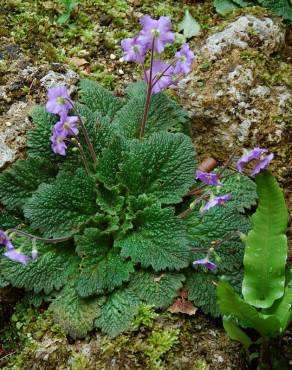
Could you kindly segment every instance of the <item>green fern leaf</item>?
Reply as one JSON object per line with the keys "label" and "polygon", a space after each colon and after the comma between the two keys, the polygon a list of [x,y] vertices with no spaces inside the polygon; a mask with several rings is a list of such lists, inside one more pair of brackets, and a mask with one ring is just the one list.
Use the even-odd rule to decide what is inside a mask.
{"label": "green fern leaf", "polygon": [[280,326],[280,322],[275,316],[271,315],[264,315],[260,313],[253,307],[247,303],[236,294],[231,286],[226,282],[221,281],[218,285],[217,290],[218,301],[222,314],[228,317],[233,318],[238,321],[242,326],[255,329],[263,336],[271,336],[275,335],[279,332]]}
{"label": "green fern leaf", "polygon": [[43,158],[48,160],[56,158],[51,148],[50,137],[52,133],[52,129],[53,125],[57,122],[58,118],[54,115],[47,112],[44,107],[36,106],[32,111],[31,116],[33,121],[36,126],[35,128],[29,131],[27,137],[28,137],[27,144],[28,149],[27,150],[30,157]]}
{"label": "green fern leaf", "polygon": [[187,266],[190,262],[190,252],[187,239],[185,234],[185,230],[182,222],[174,216],[174,210],[170,208],[161,209],[157,204],[149,208],[147,208],[142,212],[138,214],[136,220],[133,221],[135,231],[131,233],[123,239],[115,241],[115,246],[120,247],[122,257],[127,258],[129,256],[134,263],[141,263],[142,267],[147,267],[151,266],[156,271],[167,269],[178,270]]}
{"label": "green fern leaf", "polygon": [[141,303],[137,296],[136,296],[129,290],[121,290],[115,292],[111,294],[101,308],[101,313],[95,322],[96,327],[101,328],[103,332],[107,334],[112,337],[114,337],[118,335],[124,331],[130,328],[136,314],[138,313],[139,307]]}
{"label": "green fern leaf", "polygon": [[265,171],[256,176],[256,180],[259,197],[259,204],[256,212],[252,217],[252,229],[249,233],[246,240],[246,247],[244,259],[244,276],[242,292],[246,302],[256,307],[267,308],[271,306],[274,301],[282,297],[284,293],[285,279],[285,266],[287,255],[287,238],[285,234],[288,221],[288,214],[283,193],[279,187],[274,177],[269,172]]}
{"label": "green fern leaf", "polygon": [[185,279],[184,274],[172,273],[164,273],[156,274],[145,272],[139,272],[134,274],[129,285],[129,289],[133,291],[142,301],[149,305],[154,306],[157,308],[165,308],[169,306],[177,295],[182,287],[182,283]]}
{"label": "green fern leaf", "polygon": [[78,253],[81,258],[80,275],[77,279],[76,284],[76,288],[78,292],[82,297],[86,297],[95,294],[103,293],[105,290],[110,291],[122,285],[122,283],[129,280],[131,274],[134,270],[132,262],[123,260],[120,256],[118,251],[114,251],[109,248],[108,235],[102,235],[97,229],[91,228],[85,230],[84,235],[79,235],[75,236],[75,240]]}
{"label": "green fern leaf", "polygon": [[[5,279],[11,283],[14,287],[21,288],[28,290],[32,290],[36,293],[45,292],[43,293],[48,294],[54,290],[59,290],[68,280],[70,276],[77,273],[79,258],[73,254],[71,250],[65,243],[53,247],[48,245],[38,244],[38,249],[39,255],[38,259],[34,261],[30,261],[27,265],[23,265],[17,262],[14,262],[3,256],[0,261],[1,273]],[[22,242],[13,240],[15,246],[19,243],[23,250],[23,252],[29,255],[32,247],[27,241],[22,239]]]}
{"label": "green fern leaf", "polygon": [[80,101],[84,104],[93,112],[98,112],[101,116],[106,117],[111,121],[115,114],[121,108],[123,104],[123,100],[116,97],[110,92],[101,86],[92,81],[88,80],[81,80],[80,85]]}
{"label": "green fern leaf", "polygon": [[[145,132],[146,137],[159,131],[166,131],[175,128],[182,131],[187,122],[187,113],[174,101],[170,99],[163,93],[159,93],[157,94],[153,94],[151,98],[150,107]],[[112,123],[117,132],[128,138],[138,138],[145,105],[146,97],[145,84],[140,82],[132,85],[126,89],[126,94],[130,98],[126,104],[118,111]]]}
{"label": "green fern leaf", "polygon": [[49,311],[51,311],[53,315],[54,321],[58,323],[68,335],[74,339],[85,337],[88,331],[92,330],[94,326],[94,320],[99,316],[100,312],[99,304],[97,298],[85,298],[87,299],[80,298],[74,288],[69,285],[67,285],[54,300],[49,307]]}
{"label": "green fern leaf", "polygon": [[55,177],[57,173],[56,167],[51,163],[43,159],[29,158],[26,160],[18,160],[15,164],[0,175],[0,201],[10,209],[18,208],[22,208],[25,203],[42,182],[51,182]]}
{"label": "green fern leaf", "polygon": [[86,221],[97,211],[96,200],[95,182],[93,178],[87,176],[83,170],[78,170],[75,175],[68,174],[64,172],[60,174],[54,183],[50,184],[41,184],[39,188],[27,202],[24,207],[24,215],[30,220],[32,228],[41,230],[46,237],[59,237],[70,236],[78,231],[78,226]]}
{"label": "green fern leaf", "polygon": [[109,149],[105,150],[100,159],[98,170],[98,178],[105,183],[106,186],[112,187],[118,184],[124,185],[128,190],[129,194],[137,196],[144,193],[154,195],[160,203],[169,204],[180,202],[183,196],[192,184],[194,180],[195,162],[195,156],[193,146],[190,139],[186,136],[182,134],[159,133],[154,134],[144,141],[136,140],[127,140],[117,137]]}

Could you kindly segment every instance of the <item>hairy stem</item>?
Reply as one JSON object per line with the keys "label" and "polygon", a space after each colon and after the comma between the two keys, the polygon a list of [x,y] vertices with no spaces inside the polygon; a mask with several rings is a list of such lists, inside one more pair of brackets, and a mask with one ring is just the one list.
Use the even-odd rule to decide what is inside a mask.
{"label": "hairy stem", "polygon": [[150,70],[150,74],[149,79],[147,82],[147,92],[145,106],[143,117],[141,125],[140,134],[140,139],[143,140],[144,138],[145,132],[145,128],[149,112],[151,96],[152,92],[152,80],[153,66],[154,52],[153,50],[154,46],[155,38],[153,38],[152,45],[151,53]]}
{"label": "hairy stem", "polygon": [[90,175],[90,171],[89,168],[84,151],[82,146],[78,139],[75,136],[74,140],[75,138],[74,142],[72,139],[72,142],[76,144],[78,149],[80,153],[81,158],[86,171],[87,175]]}
{"label": "hairy stem", "polygon": [[59,243],[72,239],[72,237],[67,237],[52,239],[44,238],[30,234],[20,230],[13,228],[6,231],[18,234],[26,237],[32,240],[37,240],[41,241],[45,243],[55,244]]}
{"label": "hairy stem", "polygon": [[83,121],[78,111],[70,99],[67,99],[67,101],[71,103],[72,108],[77,116],[79,120],[82,132],[84,137],[90,153],[93,160],[95,166],[97,163],[97,157],[92,144],[89,137],[87,130]]}

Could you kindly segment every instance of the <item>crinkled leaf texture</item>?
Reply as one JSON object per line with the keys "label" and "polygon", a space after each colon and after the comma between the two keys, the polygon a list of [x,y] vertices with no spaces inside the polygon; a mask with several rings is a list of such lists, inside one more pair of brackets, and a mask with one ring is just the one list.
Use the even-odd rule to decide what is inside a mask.
{"label": "crinkled leaf texture", "polygon": [[211,209],[205,214],[201,215],[196,208],[185,221],[189,238],[189,243],[193,248],[192,257],[192,261],[206,257],[206,253],[196,252],[196,248],[209,248],[214,241],[221,241],[227,239],[220,246],[216,248],[216,252],[221,259],[217,269],[213,271],[204,271],[204,267],[195,267],[189,270],[187,276],[186,284],[189,293],[188,298],[197,306],[201,307],[205,313],[209,313],[216,317],[221,315],[216,301],[216,284],[220,276],[223,275],[239,293],[241,286],[243,271],[242,265],[244,246],[237,235],[237,231],[245,233],[249,228],[249,220],[243,215],[234,210],[231,203],[226,206],[218,207]]}
{"label": "crinkled leaf texture", "polygon": [[2,203],[6,205],[8,209],[22,208],[25,203],[32,195],[36,190],[40,184],[52,181],[55,177],[57,173],[56,167],[50,162],[43,159],[31,158],[24,160],[18,160],[15,164],[0,175],[0,199]]}
{"label": "crinkled leaf texture", "polygon": [[267,170],[257,175],[256,180],[259,197],[259,202],[257,210],[251,219],[252,224],[252,228],[246,239],[246,246],[244,258],[244,276],[242,289],[242,293],[246,302],[258,308],[267,308],[272,306],[273,302],[283,296],[285,284],[285,267],[288,249],[287,238],[285,234],[288,222],[288,213],[283,193],[274,177]]}
{"label": "crinkled leaf texture", "polygon": [[43,232],[44,236],[57,238],[71,235],[78,232],[78,226],[86,221],[97,212],[95,183],[94,179],[90,177],[82,170],[78,170],[73,176],[65,172],[60,173],[55,182],[51,184],[41,184],[37,191],[33,195],[26,203],[24,207],[24,213],[31,223],[32,228],[37,229]]}
{"label": "crinkled leaf texture", "polygon": [[100,315],[100,308],[97,298],[81,298],[72,286],[67,285],[54,300],[51,304],[49,308],[53,315],[54,319],[64,330],[68,334],[74,339],[78,338],[82,338],[86,335],[88,331],[92,330],[94,326],[94,320]]}
{"label": "crinkled leaf texture", "polygon": [[[187,116],[185,111],[175,102],[162,93],[153,94],[151,98],[151,103],[145,131],[145,135],[146,137],[156,132],[172,130],[173,131],[188,131],[187,124]],[[146,92],[146,84],[143,82],[139,82],[130,85],[125,92],[128,99],[127,103],[117,113],[112,123],[117,132],[128,138],[138,138],[145,106]]]}
{"label": "crinkled leaf texture", "polygon": [[184,274],[174,273],[164,273],[155,274],[153,273],[140,271],[134,274],[129,285],[129,289],[135,293],[143,302],[149,305],[154,306],[157,308],[165,308],[169,306],[177,295],[182,287],[182,284],[185,279]]}
{"label": "crinkled leaf texture", "polygon": [[100,159],[98,170],[98,176],[109,188],[119,183],[125,186],[130,194],[137,196],[144,193],[154,195],[159,202],[166,204],[179,203],[182,198],[194,181],[195,163],[195,155],[193,146],[190,138],[182,134],[158,133],[152,135],[143,141],[137,140],[126,140],[118,136],[111,146],[103,154]]}
{"label": "crinkled leaf texture", "polygon": [[110,295],[102,306],[100,315],[95,322],[95,325],[103,331],[112,337],[114,337],[118,335],[129,328],[136,314],[138,313],[139,307],[141,303],[138,297],[134,293],[129,290],[118,290]]}
{"label": "crinkled leaf texture", "polygon": [[122,285],[124,282],[129,280],[130,274],[134,272],[133,262],[122,259],[118,250],[112,250],[109,246],[108,239],[109,239],[108,235],[103,235],[95,228],[85,229],[84,235],[76,235],[75,238],[78,253],[81,257],[80,274],[76,281],[76,287],[77,291],[83,298],[95,294],[100,294],[106,291],[110,291]]}
{"label": "crinkled leaf texture", "polygon": [[[38,244],[38,248],[39,257],[35,261],[31,261],[25,265],[10,260],[2,255],[0,262],[2,276],[15,287],[27,290],[32,290],[36,293],[45,292],[43,293],[48,294],[54,290],[58,290],[66,284],[71,276],[78,273],[78,265],[79,259],[67,245],[63,243],[56,246]],[[23,244],[24,253],[29,255],[31,250],[31,245],[24,239]]]}
{"label": "crinkled leaf texture", "polygon": [[4,210],[0,210],[0,229],[5,230],[16,227],[16,226],[22,222],[22,220],[14,215],[14,214],[7,212],[9,211]]}
{"label": "crinkled leaf texture", "polygon": [[136,231],[130,232],[128,236],[115,242],[115,246],[121,248],[121,256],[125,258],[130,257],[134,263],[141,263],[142,268],[151,266],[155,271],[159,271],[167,269],[172,270],[179,270],[189,265],[190,261],[190,252],[184,226],[181,220],[177,219],[174,214],[174,210],[170,208],[161,209],[157,204],[153,206],[146,208],[143,212],[139,213],[134,223]]}

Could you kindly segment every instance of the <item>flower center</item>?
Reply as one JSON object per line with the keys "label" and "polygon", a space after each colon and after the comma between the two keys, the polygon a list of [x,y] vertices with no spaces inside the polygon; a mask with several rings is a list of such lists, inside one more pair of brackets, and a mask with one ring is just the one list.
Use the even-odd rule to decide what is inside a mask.
{"label": "flower center", "polygon": [[69,122],[65,122],[63,125],[63,128],[66,130],[70,129],[70,125]]}
{"label": "flower center", "polygon": [[56,100],[58,104],[63,105],[65,104],[65,98],[63,96],[59,96],[59,98],[58,96]]}
{"label": "flower center", "polygon": [[185,55],[182,55],[180,58],[181,62],[185,62],[187,59]]}
{"label": "flower center", "polygon": [[58,136],[56,142],[57,140],[58,145],[59,144],[63,142],[63,137],[62,136]]}
{"label": "flower center", "polygon": [[139,51],[139,46],[137,45],[133,45],[131,48],[131,49],[134,53],[138,53]]}
{"label": "flower center", "polygon": [[155,37],[159,37],[161,33],[161,31],[157,28],[155,28],[151,30],[151,32],[154,38]]}

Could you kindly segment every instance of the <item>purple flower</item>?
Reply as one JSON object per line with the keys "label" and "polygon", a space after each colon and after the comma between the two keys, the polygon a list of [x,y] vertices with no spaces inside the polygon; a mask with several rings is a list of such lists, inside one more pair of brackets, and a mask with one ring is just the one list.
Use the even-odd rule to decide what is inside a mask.
{"label": "purple flower", "polygon": [[4,231],[2,230],[0,230],[0,246],[1,244],[3,245],[9,250],[14,249],[14,248],[11,242]]}
{"label": "purple flower", "polygon": [[271,154],[270,154],[266,156],[261,160],[257,163],[253,170],[252,169],[251,176],[253,177],[261,171],[261,170],[266,168],[272,160],[274,156],[272,152]]}
{"label": "purple flower", "polygon": [[69,111],[72,106],[68,100],[70,100],[70,98],[68,90],[65,86],[59,86],[51,88],[48,91],[48,101],[46,105],[46,108],[48,112],[56,114],[59,114],[60,116],[67,115]]}
{"label": "purple flower", "polygon": [[263,169],[267,167],[272,160],[273,159],[273,155],[272,153],[268,155],[264,156],[265,153],[267,153],[267,150],[256,147],[250,151],[246,154],[245,154],[237,161],[236,166],[239,172],[243,172],[243,167],[249,162],[253,160],[256,160],[257,162],[253,169],[251,173],[251,176],[255,176],[257,174]]}
{"label": "purple flower", "polygon": [[[173,84],[172,75],[173,77],[173,67],[165,63],[158,59],[154,59],[153,61],[152,76],[153,85],[152,90],[153,93],[157,93],[169,87],[169,86]],[[146,70],[146,75],[149,82],[150,76],[150,70]],[[166,71],[165,73],[164,75],[164,71]]]}
{"label": "purple flower", "polygon": [[193,53],[190,49],[188,44],[184,43],[179,51],[175,53],[175,58],[177,61],[175,66],[174,71],[175,74],[179,74],[181,73],[186,75],[187,74],[191,71],[191,68],[192,62],[194,58],[195,57]]}
{"label": "purple flower", "polygon": [[171,20],[167,16],[162,16],[157,20],[152,19],[148,14],[140,18],[140,23],[143,27],[141,32],[137,38],[138,43],[142,45],[146,48],[152,48],[153,39],[154,37],[154,44],[153,51],[157,53],[161,53],[163,51],[166,44],[171,43],[175,40],[174,34],[170,31],[172,26]]}
{"label": "purple flower", "polygon": [[54,132],[62,134],[67,137],[70,136],[74,136],[78,135],[79,131],[76,124],[78,121],[79,120],[77,116],[61,116],[60,121],[57,122],[54,127]]}
{"label": "purple flower", "polygon": [[197,260],[192,263],[195,265],[204,265],[207,269],[211,270],[215,270],[217,267],[218,266],[214,263],[208,260],[208,258],[204,258],[204,259]]}
{"label": "purple flower", "polygon": [[66,155],[66,152],[67,146],[64,141],[66,139],[66,135],[63,133],[62,132],[60,133],[57,131],[53,130],[53,134],[50,139],[52,144],[51,147],[55,154]]}
{"label": "purple flower", "polygon": [[124,56],[125,61],[132,61],[138,63],[136,64],[141,64],[143,63],[145,58],[146,48],[138,42],[137,37],[133,37],[135,38],[127,38],[123,40],[122,39],[121,45],[124,52],[123,58]]}
{"label": "purple flower", "polygon": [[31,256],[32,260],[36,260],[38,256],[38,252],[36,248],[33,248],[31,254]]}
{"label": "purple flower", "polygon": [[6,252],[3,255],[10,259],[10,260],[24,264],[26,264],[30,259],[29,257],[13,248],[14,249],[10,249]]}
{"label": "purple flower", "polygon": [[208,185],[210,185],[221,186],[222,184],[219,179],[216,173],[209,172],[205,172],[200,170],[197,170],[196,173],[196,179],[198,179]]}
{"label": "purple flower", "polygon": [[200,212],[203,213],[207,211],[211,208],[218,205],[223,205],[229,201],[230,199],[231,201],[231,195],[229,194],[227,194],[222,196],[216,197],[207,202],[205,206],[202,208],[201,208]]}

